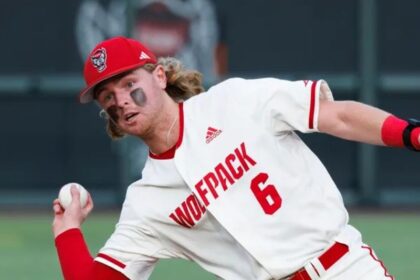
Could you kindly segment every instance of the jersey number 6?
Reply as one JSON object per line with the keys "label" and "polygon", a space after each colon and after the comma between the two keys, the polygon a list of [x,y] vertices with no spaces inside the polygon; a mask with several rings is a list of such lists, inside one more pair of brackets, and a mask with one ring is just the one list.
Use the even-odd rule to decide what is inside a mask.
{"label": "jersey number 6", "polygon": [[252,179],[250,188],[261,206],[264,212],[269,215],[273,214],[280,208],[282,203],[282,199],[275,186],[271,184],[265,185],[268,178],[269,177],[267,173],[260,173]]}

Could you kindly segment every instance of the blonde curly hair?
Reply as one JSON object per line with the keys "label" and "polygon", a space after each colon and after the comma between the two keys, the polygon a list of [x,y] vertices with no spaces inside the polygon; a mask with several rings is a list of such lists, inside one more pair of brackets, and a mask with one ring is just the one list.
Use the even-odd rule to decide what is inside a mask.
{"label": "blonde curly hair", "polygon": [[[153,72],[158,65],[162,65],[167,78],[167,85],[165,90],[172,99],[176,102],[181,102],[204,91],[205,90],[202,84],[202,75],[199,71],[185,69],[181,62],[177,59],[173,57],[162,57],[158,59],[157,64],[147,64],[141,67],[151,73]],[[118,127],[118,125],[109,118],[107,118],[106,130],[108,135],[113,139],[118,139],[124,137],[125,133]]]}

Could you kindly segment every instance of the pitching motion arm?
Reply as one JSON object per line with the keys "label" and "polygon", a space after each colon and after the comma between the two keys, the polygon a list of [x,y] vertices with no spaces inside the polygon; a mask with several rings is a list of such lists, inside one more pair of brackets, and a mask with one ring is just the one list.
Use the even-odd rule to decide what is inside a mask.
{"label": "pitching motion arm", "polygon": [[98,280],[102,279],[115,280],[129,280],[123,274],[101,263],[94,261],[90,254],[87,246],[84,240],[82,233],[79,229],[70,229],[57,236],[55,243],[59,259],[63,274],[65,280]]}

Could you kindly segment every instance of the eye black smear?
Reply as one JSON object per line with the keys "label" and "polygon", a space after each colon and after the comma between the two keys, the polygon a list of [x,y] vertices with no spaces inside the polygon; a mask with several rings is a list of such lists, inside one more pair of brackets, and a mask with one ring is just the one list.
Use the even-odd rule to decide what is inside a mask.
{"label": "eye black smear", "polygon": [[138,88],[134,90],[130,93],[130,95],[131,97],[136,104],[141,107],[145,105],[147,100],[146,96],[142,88]]}

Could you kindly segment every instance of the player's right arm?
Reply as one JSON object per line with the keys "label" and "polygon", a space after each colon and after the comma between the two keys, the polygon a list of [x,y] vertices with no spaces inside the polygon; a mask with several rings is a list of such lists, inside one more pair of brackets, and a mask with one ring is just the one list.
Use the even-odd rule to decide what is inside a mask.
{"label": "player's right arm", "polygon": [[97,256],[93,259],[85,242],[80,227],[82,223],[93,208],[93,203],[89,194],[87,205],[82,209],[80,205],[79,194],[76,189],[72,189],[72,203],[64,212],[56,199],[53,204],[54,216],[53,229],[57,251],[60,263],[65,280],[90,280],[103,279],[116,280],[139,279],[148,279],[158,259],[153,257],[155,253],[161,250],[161,242],[154,234],[150,232],[145,224],[144,219],[135,212],[133,208],[133,203],[129,203],[127,198],[124,204],[120,219],[114,232],[108,240]]}
{"label": "player's right arm", "polygon": [[58,255],[63,275],[65,280],[98,280],[102,279],[117,280],[127,280],[128,278],[120,272],[108,266],[94,260],[90,254],[87,246],[84,240],[81,230],[77,228],[73,228],[61,233],[55,240]]}
{"label": "player's right arm", "polygon": [[94,261],[84,240],[83,235],[80,229],[81,225],[93,208],[93,202],[89,194],[86,206],[83,209],[80,204],[79,193],[75,188],[71,188],[72,198],[72,202],[68,208],[64,211],[57,198],[53,203],[54,218],[53,225],[53,231],[58,255],[63,274],[65,280],[97,280],[101,279],[118,280],[127,280],[128,278],[118,271],[101,263]]}

